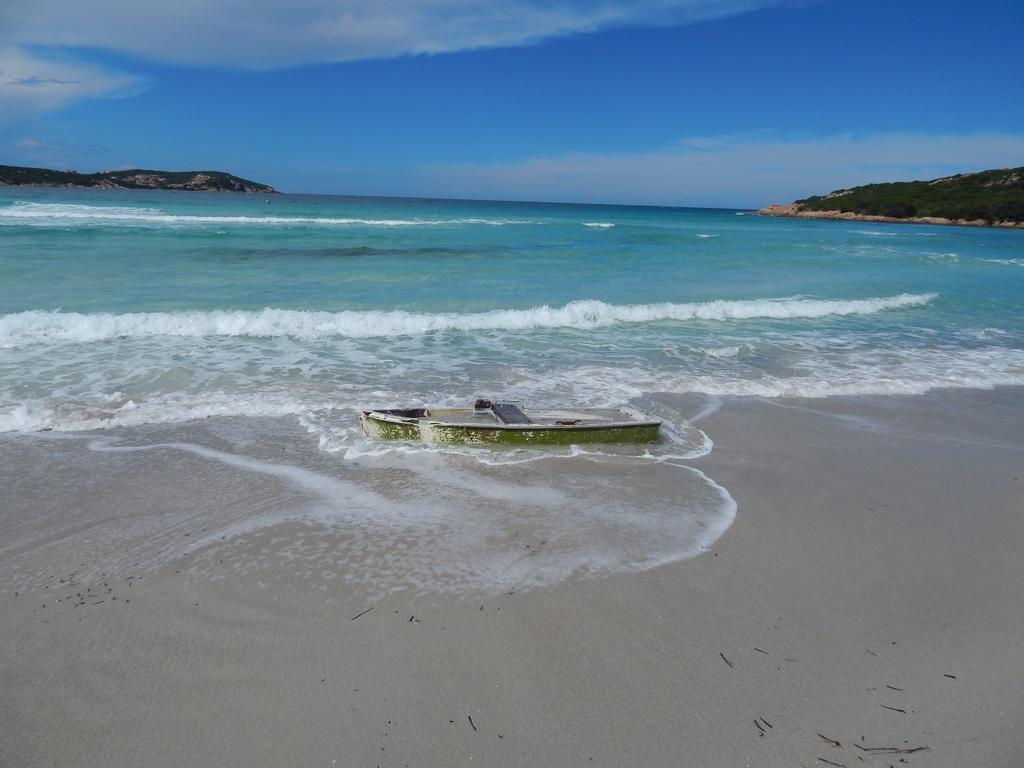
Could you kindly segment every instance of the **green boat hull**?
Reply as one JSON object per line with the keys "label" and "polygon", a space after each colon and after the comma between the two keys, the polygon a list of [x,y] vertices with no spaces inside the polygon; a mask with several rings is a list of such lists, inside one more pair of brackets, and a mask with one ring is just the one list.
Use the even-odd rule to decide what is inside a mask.
{"label": "green boat hull", "polygon": [[363,430],[366,435],[375,439],[390,440],[421,440],[421,431],[418,423],[400,423],[372,417],[366,414],[361,414],[360,419]]}
{"label": "green boat hull", "polygon": [[527,446],[560,446],[577,444],[652,443],[658,441],[660,425],[656,423],[619,424],[606,426],[484,425],[448,424],[423,420],[396,421],[376,417],[368,413],[362,413],[361,420],[363,431],[373,439],[421,441],[446,444],[473,444]]}

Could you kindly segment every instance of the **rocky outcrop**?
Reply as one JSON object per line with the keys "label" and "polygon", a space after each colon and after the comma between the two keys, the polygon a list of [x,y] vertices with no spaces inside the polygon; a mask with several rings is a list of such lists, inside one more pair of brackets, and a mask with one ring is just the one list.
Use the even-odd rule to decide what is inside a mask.
{"label": "rocky outcrop", "polygon": [[884,182],[837,190],[825,195],[816,195],[787,204],[774,204],[758,211],[764,215],[821,219],[974,226],[1024,227],[1024,166],[964,173],[925,181]]}
{"label": "rocky outcrop", "polygon": [[74,187],[121,189],[151,189],[205,191],[223,191],[268,194],[277,192],[273,187],[219,171],[159,171],[135,169],[84,174],[73,171],[58,171],[48,169],[0,165],[0,186]]}
{"label": "rocky outcrop", "polygon": [[757,211],[758,215],[782,217],[791,217],[813,219],[925,224],[985,227],[990,226],[1016,228],[1024,228],[1024,222],[1008,221],[989,222],[982,219],[952,219],[940,217],[898,217],[864,214],[834,210],[806,210],[797,202],[785,204],[773,204]]}

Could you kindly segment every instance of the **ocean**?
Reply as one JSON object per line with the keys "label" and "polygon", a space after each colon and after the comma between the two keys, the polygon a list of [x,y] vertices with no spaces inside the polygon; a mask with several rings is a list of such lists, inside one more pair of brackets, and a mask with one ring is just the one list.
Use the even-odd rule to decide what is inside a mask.
{"label": "ocean", "polygon": [[[713,449],[713,440],[696,426],[700,415],[732,395],[777,399],[920,394],[941,388],[985,388],[1024,384],[1024,233],[1007,230],[765,218],[734,210],[340,197],[9,188],[0,191],[0,429],[6,449],[45,442],[57,473],[67,444],[86,446],[99,461],[163,451],[278,480],[303,499],[217,517],[225,504],[208,503],[211,530],[227,540],[295,518],[348,531],[330,566],[347,579],[384,588],[481,589],[554,583],[580,574],[636,570],[701,553],[728,527],[737,512],[729,493],[692,463]],[[532,405],[608,406],[665,420],[664,444],[649,448],[504,450],[373,444],[360,435],[356,413],[362,408],[468,404],[478,397],[510,398]],[[511,530],[536,532],[547,548],[523,561]],[[135,543],[159,539],[160,523],[132,528]],[[401,543],[434,541],[431,553]],[[292,446],[284,458],[267,447]]]}

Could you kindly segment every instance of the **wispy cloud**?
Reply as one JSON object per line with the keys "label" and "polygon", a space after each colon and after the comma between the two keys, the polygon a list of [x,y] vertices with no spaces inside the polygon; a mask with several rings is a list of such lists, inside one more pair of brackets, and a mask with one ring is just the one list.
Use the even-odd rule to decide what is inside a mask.
{"label": "wispy cloud", "polygon": [[615,154],[569,154],[496,164],[448,164],[421,169],[409,192],[482,198],[756,207],[865,183],[938,177],[958,172],[1024,164],[1024,134],[984,133],[965,135],[910,133],[846,135],[799,139],[752,136],[695,137],[657,151]]}
{"label": "wispy cloud", "polygon": [[35,87],[42,87],[54,85],[80,85],[83,81],[73,80],[63,80],[51,77],[43,77],[36,75],[27,77],[17,78],[7,81],[8,85],[16,86]]}
{"label": "wispy cloud", "polygon": [[237,68],[268,69],[314,62],[334,62],[531,44],[545,39],[621,26],[677,24],[728,16],[763,7],[787,4],[795,0],[387,0],[295,0],[285,3],[275,0],[122,0],[34,0],[0,9],[0,43],[102,49],[183,65],[213,65]]}
{"label": "wispy cloud", "polygon": [[137,93],[145,84],[141,78],[125,73],[60,57],[47,56],[10,46],[0,47],[0,118],[0,124],[14,121],[25,115],[62,108],[80,99],[106,97],[110,98]]}

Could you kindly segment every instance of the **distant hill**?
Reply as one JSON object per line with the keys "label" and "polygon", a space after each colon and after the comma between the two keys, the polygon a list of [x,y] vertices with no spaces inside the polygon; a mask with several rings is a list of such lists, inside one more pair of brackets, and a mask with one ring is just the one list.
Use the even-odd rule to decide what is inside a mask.
{"label": "distant hill", "polygon": [[207,191],[227,191],[251,193],[272,193],[276,191],[271,186],[251,181],[221,171],[165,171],[134,169],[93,173],[78,173],[74,171],[62,171],[39,168],[0,165],[0,186],[85,187],[127,189],[153,189]]}
{"label": "distant hill", "polygon": [[758,212],[767,215],[836,219],[856,219],[880,221],[902,221],[923,223],[964,224],[979,226],[1024,226],[1024,166],[962,174],[926,181],[919,181],[873,184],[834,191],[824,196],[813,196],[784,205],[772,205]]}

